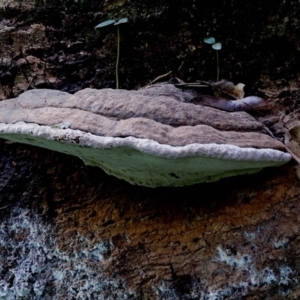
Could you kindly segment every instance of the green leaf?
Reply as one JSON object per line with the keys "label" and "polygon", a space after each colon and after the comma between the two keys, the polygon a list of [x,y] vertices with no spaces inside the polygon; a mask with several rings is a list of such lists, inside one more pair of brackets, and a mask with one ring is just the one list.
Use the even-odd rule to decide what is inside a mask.
{"label": "green leaf", "polygon": [[128,18],[123,18],[121,19],[114,24],[115,25],[124,24],[122,23],[127,23],[128,22]]}
{"label": "green leaf", "polygon": [[222,48],[222,44],[220,43],[216,43],[212,45],[212,48],[215,50],[221,50]]}
{"label": "green leaf", "polygon": [[203,41],[208,44],[214,44],[216,42],[214,37],[206,37],[206,39],[205,37]]}
{"label": "green leaf", "polygon": [[113,19],[109,19],[111,20],[107,20],[98,24],[95,28],[99,28],[107,26],[115,23],[116,21]]}

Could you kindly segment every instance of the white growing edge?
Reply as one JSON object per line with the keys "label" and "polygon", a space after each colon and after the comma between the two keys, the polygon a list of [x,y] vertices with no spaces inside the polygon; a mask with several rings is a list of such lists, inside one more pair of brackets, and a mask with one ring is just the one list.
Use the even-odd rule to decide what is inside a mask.
{"label": "white growing edge", "polygon": [[161,186],[179,186],[211,181],[215,181],[221,178],[236,175],[254,173],[265,167],[282,165],[288,162],[291,158],[290,154],[278,150],[268,149],[242,148],[237,146],[225,144],[190,144],[183,146],[172,146],[159,143],[153,140],[131,137],[105,137],[96,135],[78,130],[56,128],[48,126],[44,126],[31,123],[18,122],[14,124],[0,123],[0,137],[12,141],[29,144],[80,157],[87,164],[100,167],[106,172],[131,183],[152,187]]}

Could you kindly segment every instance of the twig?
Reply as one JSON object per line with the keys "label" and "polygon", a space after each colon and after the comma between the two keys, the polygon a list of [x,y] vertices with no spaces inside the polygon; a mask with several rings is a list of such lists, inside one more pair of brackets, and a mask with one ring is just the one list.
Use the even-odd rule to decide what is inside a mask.
{"label": "twig", "polygon": [[35,78],[36,78],[35,74],[31,79],[25,90],[26,92],[30,86]]}
{"label": "twig", "polygon": [[[295,154],[284,144],[283,144],[288,153],[289,153],[298,164],[300,164],[300,158]],[[269,129],[269,128],[264,125],[264,128],[270,135],[272,137],[275,139],[276,139],[272,132]]]}
{"label": "twig", "polygon": [[152,84],[157,81],[160,80],[160,79],[165,77],[173,73],[171,72],[173,71],[169,71],[168,73],[161,75],[157,77],[152,81],[151,82],[150,84]]}
{"label": "twig", "polygon": [[183,60],[179,67],[177,71],[178,73],[180,71],[184,63],[184,62]]}
{"label": "twig", "polygon": [[178,83],[180,84],[175,84],[175,86],[180,87],[192,87],[207,88],[211,86],[207,84],[195,83]]}
{"label": "twig", "polygon": [[119,72],[118,74],[119,69],[119,65],[120,49],[120,34],[119,25],[115,26],[117,27],[117,55],[115,71],[116,75],[116,89],[119,89]]}
{"label": "twig", "polygon": [[155,82],[161,79],[162,78],[163,78],[173,73],[171,72],[173,71],[169,71],[168,73],[161,75],[157,77],[148,84],[140,89],[143,89],[151,85]]}
{"label": "twig", "polygon": [[9,204],[3,207],[0,207],[0,210],[3,210],[10,206],[12,204]]}

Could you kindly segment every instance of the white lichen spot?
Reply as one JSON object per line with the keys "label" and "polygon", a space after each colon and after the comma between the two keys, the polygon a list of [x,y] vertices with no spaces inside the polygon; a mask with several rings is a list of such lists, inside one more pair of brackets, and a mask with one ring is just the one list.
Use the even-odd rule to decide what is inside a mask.
{"label": "white lichen spot", "polygon": [[97,299],[101,300],[108,299],[128,299],[136,296],[134,292],[128,290],[125,283],[119,278],[110,279],[102,271],[101,264],[115,247],[109,239],[91,240],[78,234],[74,237],[65,237],[68,247],[64,250],[60,249],[56,240],[56,230],[51,225],[47,224],[36,215],[27,209],[15,207],[0,223],[0,269],[1,273],[0,282],[0,300],[33,299]]}
{"label": "white lichen spot", "polygon": [[245,238],[249,241],[251,241],[255,240],[256,236],[256,233],[254,232],[250,232],[244,231],[244,234],[243,234]]}
{"label": "white lichen spot", "polygon": [[250,257],[247,255],[242,255],[239,253],[238,253],[235,255],[229,254],[219,246],[218,245],[217,249],[219,256],[220,257],[216,258],[216,261],[219,261],[238,269],[245,268],[245,266],[249,265],[251,261]]}
{"label": "white lichen spot", "polygon": [[285,267],[281,267],[280,270],[279,283],[283,285],[288,285],[291,280],[289,277],[293,274],[293,273],[290,267],[286,266]]}
{"label": "white lichen spot", "polygon": [[169,300],[174,299],[193,299],[216,300],[238,298],[247,295],[248,292],[259,286],[280,286],[285,288],[281,290],[282,295],[286,296],[288,293],[287,285],[294,279],[291,279],[293,272],[291,268],[287,266],[283,266],[276,268],[267,267],[262,269],[258,269],[255,259],[249,255],[239,252],[233,252],[218,245],[217,250],[217,256],[211,259],[213,263],[218,262],[225,266],[223,267],[217,266],[217,270],[227,270],[228,274],[230,274],[228,281],[222,283],[222,286],[218,285],[208,285],[211,279],[202,277],[201,280],[194,278],[189,284],[190,291],[188,297],[185,297],[177,291],[176,286],[173,285],[171,281],[162,281],[153,288],[155,291],[159,299],[165,299]]}
{"label": "white lichen spot", "polygon": [[286,238],[280,240],[278,239],[274,240],[273,245],[275,249],[277,249],[284,248],[289,242],[290,241]]}

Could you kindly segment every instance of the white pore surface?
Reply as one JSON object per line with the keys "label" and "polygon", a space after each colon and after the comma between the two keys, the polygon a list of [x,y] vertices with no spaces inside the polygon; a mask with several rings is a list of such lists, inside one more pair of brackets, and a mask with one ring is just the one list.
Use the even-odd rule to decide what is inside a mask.
{"label": "white pore surface", "polygon": [[98,136],[78,130],[64,129],[21,122],[14,124],[8,124],[0,123],[0,137],[9,140],[41,147],[79,157],[87,164],[100,167],[106,172],[131,183],[150,187],[167,186],[181,186],[204,182],[215,181],[221,178],[236,175],[253,173],[270,166],[279,166],[288,162],[291,158],[290,154],[276,150],[270,149],[243,148],[232,145],[222,144],[189,144],[185,146],[176,147],[168,145],[160,144],[153,140],[130,137],[123,138]]}

